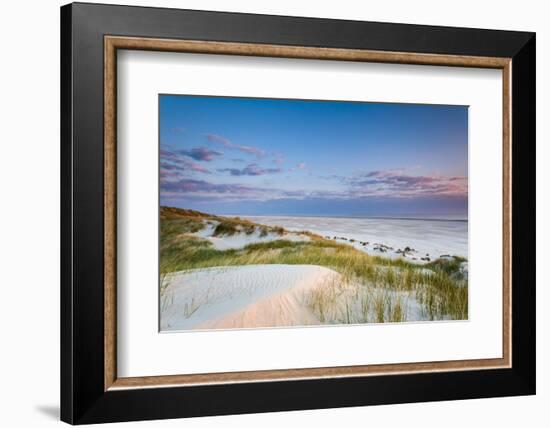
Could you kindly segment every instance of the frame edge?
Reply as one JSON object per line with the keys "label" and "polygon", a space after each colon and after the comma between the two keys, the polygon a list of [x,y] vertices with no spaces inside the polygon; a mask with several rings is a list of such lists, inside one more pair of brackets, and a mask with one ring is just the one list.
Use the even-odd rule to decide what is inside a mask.
{"label": "frame edge", "polygon": [[[512,212],[512,258],[513,262],[512,273],[512,303],[512,368],[521,381],[521,388],[524,394],[531,395],[536,393],[536,34],[531,32],[529,38],[512,60],[512,123],[511,127],[512,137],[512,207],[516,207]],[[521,167],[521,173],[513,172]]]}
{"label": "frame edge", "polygon": [[72,65],[72,4],[60,7],[60,20],[61,24],[60,39],[60,138],[60,163],[61,167],[60,180],[61,191],[60,204],[60,227],[61,231],[60,246],[60,273],[61,277],[60,312],[61,335],[60,340],[60,371],[61,375],[60,384],[60,420],[71,424],[75,422],[74,418],[73,333],[73,314],[72,241],[73,237],[72,222],[73,215],[72,208],[72,137],[73,129],[72,124],[73,88]]}

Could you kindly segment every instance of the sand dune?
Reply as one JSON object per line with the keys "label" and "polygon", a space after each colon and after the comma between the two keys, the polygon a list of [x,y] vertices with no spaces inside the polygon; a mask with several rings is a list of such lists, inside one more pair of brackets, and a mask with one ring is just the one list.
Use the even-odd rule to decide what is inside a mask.
{"label": "sand dune", "polygon": [[165,280],[168,285],[161,296],[161,330],[214,329],[268,327],[319,324],[319,320],[306,304],[304,300],[307,292],[315,288],[330,286],[340,280],[340,274],[325,267],[309,265],[252,265],[232,267],[219,267],[181,272],[169,275]]}
{"label": "sand dune", "polygon": [[204,222],[204,228],[192,235],[208,240],[216,250],[224,251],[230,249],[240,249],[250,244],[259,243],[270,242],[278,240],[287,240],[296,242],[301,241],[310,241],[309,237],[303,234],[294,232],[279,234],[271,232],[262,234],[260,229],[257,229],[252,233],[247,234],[241,231],[230,236],[214,236],[214,232],[216,227],[219,222],[215,221]]}

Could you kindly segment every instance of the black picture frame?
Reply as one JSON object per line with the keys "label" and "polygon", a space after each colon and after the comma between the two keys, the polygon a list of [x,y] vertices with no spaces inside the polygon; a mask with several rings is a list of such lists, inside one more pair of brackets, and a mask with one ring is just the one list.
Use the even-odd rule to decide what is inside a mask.
{"label": "black picture frame", "polygon": [[[535,100],[535,33],[290,17],[77,3],[61,7],[61,420],[73,424],[78,424],[339,407],[535,394]],[[104,245],[104,160],[103,141],[104,35],[358,49],[436,54],[503,57],[512,58],[512,260],[512,368],[337,378],[104,391]]]}

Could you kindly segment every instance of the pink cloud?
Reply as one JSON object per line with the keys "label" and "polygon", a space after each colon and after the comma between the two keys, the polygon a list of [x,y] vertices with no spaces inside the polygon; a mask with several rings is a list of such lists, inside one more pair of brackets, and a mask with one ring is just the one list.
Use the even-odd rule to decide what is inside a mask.
{"label": "pink cloud", "polygon": [[275,164],[280,166],[284,164],[285,163],[285,159],[282,153],[274,153],[274,158],[272,162]]}
{"label": "pink cloud", "polygon": [[289,168],[288,170],[289,172],[293,172],[298,170],[307,171],[308,169],[308,168],[305,162],[301,162],[297,164],[296,167]]}
{"label": "pink cloud", "polygon": [[265,155],[264,151],[256,147],[244,145],[234,144],[229,140],[221,136],[214,134],[206,134],[206,137],[209,141],[221,144],[226,147],[230,149],[234,149],[246,153],[256,155],[257,157],[261,157]]}
{"label": "pink cloud", "polygon": [[[160,149],[160,171],[161,179],[168,179],[177,177],[183,175],[188,172],[191,171],[199,172],[205,174],[210,174],[211,172],[203,166],[186,158],[185,156],[167,149]],[[171,174],[167,174],[166,171],[171,171]]]}
{"label": "pink cloud", "polygon": [[358,196],[380,196],[403,197],[434,196],[467,196],[468,190],[468,179],[464,176],[443,176],[438,174],[428,175],[408,175],[404,169],[374,171],[358,176],[346,179]]}

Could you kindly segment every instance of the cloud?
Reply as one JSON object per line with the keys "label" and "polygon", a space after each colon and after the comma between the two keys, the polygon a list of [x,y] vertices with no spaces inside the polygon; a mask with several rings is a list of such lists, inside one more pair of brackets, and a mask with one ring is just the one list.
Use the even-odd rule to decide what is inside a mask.
{"label": "cloud", "polygon": [[172,160],[180,157],[174,152],[168,149],[164,148],[161,147],[160,151],[160,155],[161,161],[164,160]]}
{"label": "cloud", "polygon": [[431,175],[411,175],[407,174],[405,169],[391,169],[375,171],[353,177],[346,178],[345,181],[350,185],[357,196],[383,196],[396,197],[445,196],[467,196],[468,190],[468,179],[464,176],[443,176],[435,174]]}
{"label": "cloud", "polygon": [[378,170],[369,172],[369,173],[364,174],[365,177],[391,177],[405,174],[405,172],[409,169],[403,168],[395,168],[397,169]]}
{"label": "cloud", "polygon": [[180,175],[178,171],[172,170],[170,168],[166,169],[163,169],[161,165],[160,176],[161,181],[166,181],[172,179],[176,179],[180,177]]}
{"label": "cloud", "polygon": [[258,176],[268,174],[273,174],[282,172],[281,168],[263,168],[255,164],[250,164],[243,169],[233,168],[226,168],[216,170],[222,172],[229,172],[233,176]]}
{"label": "cloud", "polygon": [[193,171],[199,172],[207,174],[208,174],[212,173],[206,168],[201,165],[193,163],[189,163],[187,166],[187,168],[191,169]]}
{"label": "cloud", "polygon": [[301,162],[297,164],[296,167],[289,168],[288,172],[292,172],[300,170],[304,171],[308,171],[309,169],[306,164],[305,162]]}
{"label": "cloud", "polygon": [[[307,201],[312,199],[342,201],[360,200],[365,201],[380,200],[380,198],[421,200],[428,198],[435,200],[439,199],[466,200],[468,193],[468,178],[463,176],[413,175],[407,169],[398,169],[378,170],[346,177],[336,175],[328,176],[322,178],[337,180],[341,185],[327,189],[322,187],[302,191],[296,183],[284,188],[257,187],[238,183],[217,183],[203,180],[191,175],[196,172],[210,174],[209,170],[183,156],[168,150],[161,159],[161,196],[167,200],[178,201],[205,201],[232,202],[245,201],[265,201],[283,199]],[[236,177],[259,176],[286,172],[283,168],[265,168],[253,163],[243,168],[225,168],[216,170]]]}
{"label": "cloud", "polygon": [[280,192],[276,189],[271,189],[252,187],[241,184],[213,183],[203,180],[187,178],[181,178],[180,180],[161,182],[161,194],[162,198],[174,200],[194,200],[211,201],[216,200],[220,201],[259,200],[271,199]]}
{"label": "cloud", "polygon": [[180,169],[180,167],[176,165],[164,162],[162,162],[161,161],[160,166],[161,171],[175,171]]}
{"label": "cloud", "polygon": [[216,184],[201,180],[185,178],[180,180],[163,184],[162,189],[169,192],[190,193],[188,192],[201,193],[242,193],[250,190],[252,188],[238,184]]}
{"label": "cloud", "polygon": [[183,150],[177,150],[176,153],[184,155],[192,158],[198,161],[211,161],[217,156],[222,156],[223,153],[200,146],[202,147],[193,148],[189,150],[181,149]]}
{"label": "cloud", "polygon": [[181,133],[185,132],[185,128],[181,127],[174,127],[170,128],[170,130],[172,133]]}
{"label": "cloud", "polygon": [[160,180],[161,199],[178,202],[189,201],[216,201],[220,202],[241,201],[265,201],[282,199],[286,198],[295,199],[302,199],[308,196],[308,193],[301,190],[288,190],[276,188],[258,187],[235,183],[215,183],[205,180],[187,177],[181,177],[175,180]]}
{"label": "cloud", "polygon": [[233,145],[229,140],[223,137],[216,134],[205,134],[206,138],[210,141],[223,144],[224,146],[229,147]]}
{"label": "cloud", "polygon": [[250,154],[255,155],[259,158],[265,155],[264,151],[256,147],[244,145],[234,144],[229,140],[221,136],[214,134],[205,134],[208,141],[214,142],[222,145],[230,149],[234,149],[242,152]]}
{"label": "cloud", "polygon": [[[160,171],[161,179],[168,179],[180,176],[192,171],[207,174],[211,173],[207,168],[188,159],[184,156],[173,151],[164,148],[160,150]],[[172,171],[172,174],[167,174],[166,171]]]}
{"label": "cloud", "polygon": [[329,175],[319,175],[318,178],[325,180],[337,180],[346,183],[348,179],[347,177],[335,174],[331,174]]}
{"label": "cloud", "polygon": [[[163,171],[173,171],[172,177],[175,174],[180,174],[189,171],[193,171],[208,174],[212,173],[209,170],[201,165],[191,162],[186,162],[182,164],[172,164],[164,162],[160,164],[161,173],[161,177]],[[163,176],[168,177],[166,174]]]}
{"label": "cloud", "polygon": [[282,153],[273,153],[274,158],[272,161],[274,164],[279,165],[279,166],[284,164],[285,163],[285,159]]}

